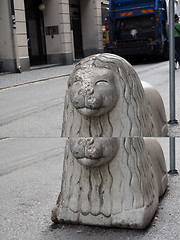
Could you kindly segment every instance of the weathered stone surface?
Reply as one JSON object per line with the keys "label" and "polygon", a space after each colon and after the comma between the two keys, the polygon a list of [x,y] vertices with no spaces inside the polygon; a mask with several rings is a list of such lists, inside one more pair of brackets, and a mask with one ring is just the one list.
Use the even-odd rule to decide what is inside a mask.
{"label": "weathered stone surface", "polygon": [[136,73],[131,65],[124,59],[115,55],[109,54],[97,54],[84,59],[77,64],[69,79],[65,100],[62,136],[69,138],[66,144],[61,191],[56,206],[52,212],[52,220],[55,222],[66,222],[105,226],[125,227],[142,229],[146,227],[150,222],[158,208],[159,198],[166,190],[168,181],[166,167],[163,153],[159,144],[155,139],[149,138],[142,138],[149,136],[167,136],[167,123],[163,103],[160,95],[153,87],[145,83],[142,85]]}
{"label": "weathered stone surface", "polygon": [[68,89],[66,94],[62,135],[64,137],[121,137],[144,136],[167,136],[168,131],[167,126],[167,121],[163,103],[160,95],[153,87],[148,84],[143,83],[143,87],[137,74],[131,65],[127,61],[117,55],[107,54],[99,54],[88,57],[79,62],[70,76],[68,84]]}
{"label": "weathered stone surface", "polygon": [[167,120],[163,102],[161,97],[159,93],[156,89],[146,82],[142,82],[144,81],[141,82],[145,93],[145,96],[148,102],[148,104],[152,112],[152,116],[153,122],[155,125],[156,131],[156,135],[160,137],[161,136],[167,136],[168,134]]}
{"label": "weathered stone surface", "polygon": [[52,217],[53,222],[66,222],[105,226],[110,226],[136,228],[140,229],[146,227],[149,223],[154,215],[158,207],[159,196],[163,194],[167,186],[167,178],[165,162],[162,150],[158,142],[154,139],[132,138],[81,138],[77,139],[71,139],[67,140],[64,163],[61,192],[56,206],[53,210]]}

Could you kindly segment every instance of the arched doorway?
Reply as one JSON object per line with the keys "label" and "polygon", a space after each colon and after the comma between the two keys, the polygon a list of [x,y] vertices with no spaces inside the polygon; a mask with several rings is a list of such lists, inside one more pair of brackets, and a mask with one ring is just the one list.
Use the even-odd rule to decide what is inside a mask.
{"label": "arched doorway", "polygon": [[42,0],[25,0],[25,9],[26,19],[27,33],[28,49],[29,53],[30,63],[31,66],[45,64],[47,63],[46,49],[45,40],[44,28],[43,11],[39,9],[39,5],[42,4]]}

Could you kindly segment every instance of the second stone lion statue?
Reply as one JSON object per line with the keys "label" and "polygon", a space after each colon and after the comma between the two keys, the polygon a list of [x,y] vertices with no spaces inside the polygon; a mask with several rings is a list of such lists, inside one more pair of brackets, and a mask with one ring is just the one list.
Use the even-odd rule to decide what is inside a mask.
{"label": "second stone lion statue", "polygon": [[146,83],[142,85],[137,74],[131,65],[124,59],[113,54],[104,53],[90,56],[79,62],[75,67],[69,78],[68,85],[68,89],[66,93],[62,134],[63,137],[116,137],[143,136],[167,136],[168,130],[166,116],[163,103],[160,95],[153,87]]}

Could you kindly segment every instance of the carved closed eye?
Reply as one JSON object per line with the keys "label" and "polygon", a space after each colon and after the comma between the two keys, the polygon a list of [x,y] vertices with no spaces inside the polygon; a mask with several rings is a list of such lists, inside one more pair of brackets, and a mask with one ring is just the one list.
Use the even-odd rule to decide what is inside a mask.
{"label": "carved closed eye", "polygon": [[95,85],[99,86],[103,86],[108,85],[108,82],[105,80],[101,80],[97,81]]}

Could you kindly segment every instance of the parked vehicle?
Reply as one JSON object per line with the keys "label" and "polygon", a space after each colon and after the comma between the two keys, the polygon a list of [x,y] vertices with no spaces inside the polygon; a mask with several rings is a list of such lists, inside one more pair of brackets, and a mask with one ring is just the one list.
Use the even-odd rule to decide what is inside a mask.
{"label": "parked vehicle", "polygon": [[168,59],[168,9],[168,1],[164,0],[110,0],[109,5],[108,19],[109,33],[109,44],[106,45],[106,51],[114,53],[122,56],[133,55],[158,55]]}

